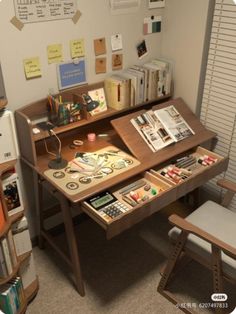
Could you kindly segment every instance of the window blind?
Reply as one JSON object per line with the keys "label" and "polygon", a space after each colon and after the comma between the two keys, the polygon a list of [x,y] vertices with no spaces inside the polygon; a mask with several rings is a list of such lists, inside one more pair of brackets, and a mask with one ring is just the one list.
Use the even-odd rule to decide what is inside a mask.
{"label": "window blind", "polygon": [[[217,194],[221,193],[221,189],[216,185],[216,181],[223,177],[232,180],[236,182],[236,6],[232,0],[216,0],[215,5],[212,28],[208,56],[203,94],[200,117],[202,123],[209,129],[217,133],[217,143],[214,149],[215,152],[224,156],[229,156],[229,165],[227,171],[207,183],[205,187],[210,194]],[[236,212],[236,197],[235,196],[229,208]]]}

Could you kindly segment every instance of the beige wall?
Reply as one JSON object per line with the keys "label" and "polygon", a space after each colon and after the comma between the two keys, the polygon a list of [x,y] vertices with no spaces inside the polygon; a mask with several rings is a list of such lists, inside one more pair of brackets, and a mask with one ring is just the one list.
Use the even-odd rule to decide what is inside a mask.
{"label": "beige wall", "polygon": [[[37,99],[44,98],[51,87],[56,93],[57,89],[56,69],[55,64],[47,65],[46,45],[57,43],[63,44],[64,57],[65,61],[70,60],[69,41],[73,39],[84,38],[87,64],[87,81],[91,83],[103,80],[105,75],[96,75],[94,67],[95,57],[93,47],[93,39],[105,36],[107,43],[107,63],[108,73],[111,73],[111,60],[110,35],[121,32],[123,40],[124,68],[136,63],[143,63],[154,57],[161,56],[174,60],[174,68],[175,97],[181,96],[192,109],[196,110],[204,38],[209,0],[166,0],[166,9],[152,10],[147,10],[147,0],[141,0],[141,9],[135,14],[112,16],[109,11],[109,0],[96,0],[92,1],[82,0],[78,1],[78,7],[83,14],[76,26],[69,20],[65,20],[28,24],[20,31],[10,24],[10,20],[14,15],[13,1],[4,0],[0,1],[0,32],[1,36],[0,57],[7,95],[10,109],[14,110]],[[138,60],[135,48],[137,43],[143,39],[142,30],[143,18],[152,14],[163,15],[162,33],[145,36],[149,53],[144,59]],[[36,56],[40,56],[43,77],[26,81],[23,68],[22,59]],[[31,236],[36,235],[35,214],[32,190],[28,190],[27,197],[28,218],[30,218]],[[24,182],[31,182],[29,172],[24,170]]]}
{"label": "beige wall", "polygon": [[210,0],[167,0],[164,15],[164,19],[162,36],[161,51],[162,56],[173,60],[174,66],[174,97],[182,97],[194,112],[197,112],[198,93],[202,61],[202,56],[204,49],[204,44],[208,13],[208,8],[212,1]]}
{"label": "beige wall", "polygon": [[[10,109],[14,109],[38,99],[43,98],[47,95],[50,88],[57,92],[57,87],[56,68],[55,64],[48,65],[46,51],[47,45],[58,43],[63,44],[64,57],[65,61],[70,59],[69,41],[74,39],[85,38],[85,45],[87,65],[87,79],[89,83],[100,81],[104,79],[104,75],[100,74],[96,76],[94,66],[95,59],[93,45],[93,39],[102,37],[106,37],[107,49],[107,68],[109,73],[111,70],[111,52],[110,37],[112,34],[121,33],[123,37],[124,68],[136,63],[143,62],[160,55],[161,32],[146,36],[147,45],[150,53],[142,61],[138,60],[136,49],[136,44],[143,39],[142,30],[143,18],[152,14],[163,14],[163,9],[149,11],[147,8],[147,1],[141,1],[141,8],[137,13],[114,16],[110,14],[109,5],[109,0],[96,0],[92,1],[82,0],[78,0],[78,9],[82,12],[82,16],[76,25],[70,20],[63,20],[26,24],[21,32],[9,22],[14,15],[14,11],[13,0],[3,0],[0,4],[0,32],[1,36],[0,55],[0,60],[4,77],[6,90]],[[26,81],[21,60],[39,55],[42,69],[42,77]]]}

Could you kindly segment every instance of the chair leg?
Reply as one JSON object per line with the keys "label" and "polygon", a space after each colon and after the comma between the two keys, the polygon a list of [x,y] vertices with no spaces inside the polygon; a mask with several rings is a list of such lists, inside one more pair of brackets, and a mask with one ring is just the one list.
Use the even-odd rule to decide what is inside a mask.
{"label": "chair leg", "polygon": [[[175,267],[179,257],[181,254],[185,245],[187,238],[188,233],[183,231],[182,231],[178,238],[176,245],[174,247],[168,260],[157,289],[157,291],[165,297],[175,305],[179,303],[177,299],[175,298],[173,294],[166,290],[165,289],[167,285],[171,275]],[[185,309],[181,309],[186,313],[192,313]]]}
{"label": "chair leg", "polygon": [[[213,292],[216,293],[223,293],[223,278],[222,273],[221,254],[221,250],[217,247],[213,245],[212,246],[212,263],[213,281]],[[220,314],[225,312],[224,309],[219,307],[220,308],[216,308],[216,313]]]}

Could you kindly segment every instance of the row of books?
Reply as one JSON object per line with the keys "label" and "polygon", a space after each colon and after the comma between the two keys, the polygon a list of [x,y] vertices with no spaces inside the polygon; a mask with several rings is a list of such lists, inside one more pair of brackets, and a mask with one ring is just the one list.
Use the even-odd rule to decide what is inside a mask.
{"label": "row of books", "polygon": [[32,250],[32,248],[29,231],[28,229],[28,225],[26,217],[23,218],[14,223],[11,228],[8,232],[5,237],[3,237],[0,243],[0,278],[6,278],[11,275],[14,269],[18,264],[18,257]]}
{"label": "row of books", "polygon": [[172,143],[177,142],[186,138],[194,134],[194,132],[174,106],[170,104],[170,106],[160,109],[154,110],[149,110],[142,114],[130,120],[135,128],[152,151],[155,152]]}
{"label": "row of books", "polygon": [[15,314],[19,312],[19,311],[23,306],[25,302],[25,297],[22,282],[20,277],[16,277],[8,282],[8,283],[2,286],[0,292],[0,309],[6,314]]}
{"label": "row of books", "polygon": [[153,100],[171,93],[171,87],[172,67],[169,62],[159,59],[155,59],[142,65],[135,65],[117,74],[115,74],[105,79],[105,90],[107,99],[109,106],[117,110],[121,110],[125,108],[135,106],[144,102]]}

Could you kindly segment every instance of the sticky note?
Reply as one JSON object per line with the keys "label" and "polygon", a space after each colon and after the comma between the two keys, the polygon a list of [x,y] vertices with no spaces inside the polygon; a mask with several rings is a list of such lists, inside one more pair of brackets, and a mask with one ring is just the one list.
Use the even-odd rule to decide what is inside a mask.
{"label": "sticky note", "polygon": [[85,56],[84,39],[80,39],[76,40],[71,40],[70,42],[70,46],[71,58],[74,59],[72,58],[77,58]]}
{"label": "sticky note", "polygon": [[55,45],[51,45],[47,46],[47,52],[48,60],[48,64],[55,63],[59,63],[63,61],[62,49],[62,45],[60,44],[53,44]]}
{"label": "sticky note", "polygon": [[33,57],[35,58],[24,59],[23,62],[25,74],[26,78],[29,79],[41,76],[42,75],[41,70],[40,61],[39,57]]}

